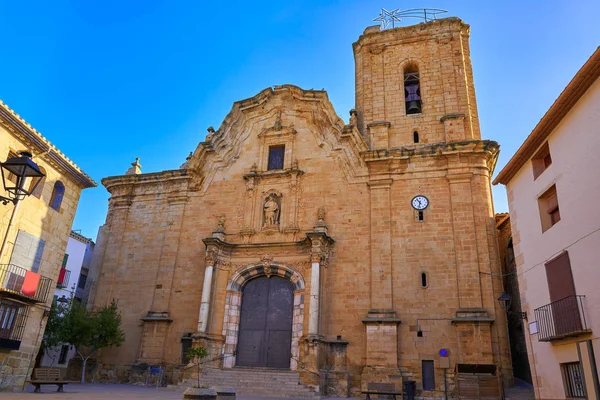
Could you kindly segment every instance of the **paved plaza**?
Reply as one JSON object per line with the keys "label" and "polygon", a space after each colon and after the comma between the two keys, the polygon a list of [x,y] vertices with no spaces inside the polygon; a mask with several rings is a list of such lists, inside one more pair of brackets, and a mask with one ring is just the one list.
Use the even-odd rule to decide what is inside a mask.
{"label": "paved plaza", "polygon": [[[120,400],[124,399],[173,400],[183,400],[183,393],[174,391],[163,388],[151,388],[139,386],[120,384],[88,384],[84,385],[76,384],[65,385],[65,391],[62,393],[55,392],[57,386],[51,385],[46,385],[42,386],[42,393],[32,393],[34,387],[29,387],[27,392],[4,393],[0,393],[0,399],[29,400],[29,399],[48,400],[86,399],[93,400]],[[238,400],[273,400],[273,398],[242,396],[238,396]],[[326,398],[329,400],[341,400],[341,398]]]}
{"label": "paved plaza", "polygon": [[[120,384],[88,384],[84,385],[76,384],[66,385],[64,394],[55,392],[57,386],[47,385],[42,387],[42,393],[32,393],[34,387],[29,387],[27,392],[4,393],[0,393],[0,399],[29,400],[29,399],[48,400],[86,399],[93,400],[121,400],[125,399],[174,400],[181,400],[184,395],[180,392],[173,391],[163,388],[151,388],[139,386]],[[534,399],[533,392],[530,387],[516,387],[507,390],[507,400],[530,400]],[[273,398],[242,396],[238,396],[238,400],[273,400]],[[322,400],[342,400],[342,398],[337,398],[329,397]]]}

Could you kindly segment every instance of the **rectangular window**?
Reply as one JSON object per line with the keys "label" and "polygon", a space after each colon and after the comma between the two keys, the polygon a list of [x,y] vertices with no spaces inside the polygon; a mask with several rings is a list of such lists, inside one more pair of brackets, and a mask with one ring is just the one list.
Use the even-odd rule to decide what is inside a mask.
{"label": "rectangular window", "polygon": [[87,275],[81,274],[80,275],[77,287],[80,289],[85,289],[85,287],[87,280]]}
{"label": "rectangular window", "polygon": [[20,342],[23,335],[25,324],[27,320],[28,307],[12,301],[4,299],[0,300],[0,349],[18,350],[20,346]]}
{"label": "rectangular window", "polygon": [[11,256],[10,263],[37,273],[41,264],[42,257],[45,246],[45,241],[24,231],[18,230],[17,236]]}
{"label": "rectangular window", "polygon": [[546,191],[543,195],[538,198],[538,203],[539,209],[542,228],[542,232],[544,232],[560,221],[561,217],[560,214],[559,205],[556,188],[556,185],[554,185]]}
{"label": "rectangular window", "polygon": [[583,373],[580,362],[574,362],[572,363],[568,363],[560,364],[562,373],[565,390],[565,397],[570,398],[585,398],[586,396],[585,388],[584,383]]}
{"label": "rectangular window", "polygon": [[422,378],[423,390],[435,390],[434,362],[433,360],[422,360]]}
{"label": "rectangular window", "polygon": [[533,170],[534,180],[538,178],[552,163],[552,160],[549,149],[548,142],[546,142],[540,149],[532,158],[532,164]]}
{"label": "rectangular window", "polygon": [[67,358],[68,352],[70,346],[68,345],[64,345],[61,347],[60,356],[59,354],[58,364],[63,364],[65,363]]}
{"label": "rectangular window", "polygon": [[285,145],[278,145],[276,146],[270,146],[269,149],[268,166],[267,170],[276,170],[284,168],[284,163]]}

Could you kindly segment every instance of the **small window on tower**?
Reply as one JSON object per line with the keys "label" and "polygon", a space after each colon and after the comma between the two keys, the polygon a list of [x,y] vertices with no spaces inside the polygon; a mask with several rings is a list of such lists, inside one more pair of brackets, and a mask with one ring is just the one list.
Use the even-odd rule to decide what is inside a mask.
{"label": "small window on tower", "polygon": [[414,143],[419,143],[419,135],[418,131],[414,131],[413,134]]}
{"label": "small window on tower", "polygon": [[414,114],[418,114],[422,112],[422,101],[421,97],[419,73],[416,65],[410,64],[405,68],[404,79],[404,85],[406,113],[407,115]]}
{"label": "small window on tower", "polygon": [[422,288],[427,288],[428,286],[427,274],[426,272],[422,272],[421,275],[421,284]]}
{"label": "small window on tower", "polygon": [[268,166],[267,170],[274,170],[283,169],[284,165],[284,161],[285,147],[284,145],[279,145],[275,146],[269,146]]}

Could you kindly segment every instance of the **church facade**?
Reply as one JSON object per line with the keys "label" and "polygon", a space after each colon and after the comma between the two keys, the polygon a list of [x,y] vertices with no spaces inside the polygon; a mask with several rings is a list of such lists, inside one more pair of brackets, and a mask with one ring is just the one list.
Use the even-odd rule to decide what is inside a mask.
{"label": "church facade", "polygon": [[349,395],[376,383],[394,383],[398,389],[404,380],[414,380],[425,396],[442,397],[445,389],[454,391],[461,371],[485,370],[510,380],[511,368],[505,314],[497,304],[503,288],[496,238],[490,179],[500,149],[496,142],[481,139],[469,51],[469,26],[456,17],[387,30],[369,26],[353,46],[356,65],[356,109],[351,110],[348,124],[339,117],[324,91],[302,89],[291,85],[276,86],[235,103],[218,130],[209,129],[209,134],[178,170],[141,174],[137,161],[126,175],[103,178],[102,183],[111,194],[106,222],[100,229],[93,261],[99,274],[92,296],[96,307],[117,299],[127,340],[120,348],[104,350],[99,357],[100,371],[114,371],[119,379],[129,379],[134,365],[164,365],[175,381],[185,362],[181,355],[189,345],[207,347],[213,368],[275,368],[299,371],[301,382],[332,394]]}

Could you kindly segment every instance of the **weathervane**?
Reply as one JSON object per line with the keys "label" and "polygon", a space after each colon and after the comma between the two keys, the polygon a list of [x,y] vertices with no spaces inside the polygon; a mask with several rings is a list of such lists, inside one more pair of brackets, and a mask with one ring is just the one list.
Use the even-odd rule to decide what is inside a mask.
{"label": "weathervane", "polygon": [[439,14],[447,13],[447,10],[430,8],[418,9],[420,8],[407,9],[402,11],[398,8],[390,11],[384,8],[382,8],[379,16],[372,21],[381,22],[381,30],[386,29],[390,26],[395,29],[395,22],[401,22],[403,18],[416,18],[428,22],[436,19]]}

